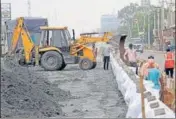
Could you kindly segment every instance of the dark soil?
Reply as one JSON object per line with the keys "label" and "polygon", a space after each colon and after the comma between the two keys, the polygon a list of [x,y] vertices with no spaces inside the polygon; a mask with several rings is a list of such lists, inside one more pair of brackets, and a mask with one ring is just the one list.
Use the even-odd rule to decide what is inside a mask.
{"label": "dark soil", "polygon": [[9,58],[7,58],[2,61],[1,62],[1,116],[2,118],[9,117],[23,118],[32,117],[36,117],[40,118],[44,117],[48,117],[63,116],[64,112],[62,111],[61,107],[58,103],[63,100],[69,99],[71,96],[70,92],[67,92],[60,89],[55,85],[52,84],[43,76],[35,73],[35,70],[31,70],[30,68],[26,67],[22,67],[16,64],[15,65],[15,61]]}

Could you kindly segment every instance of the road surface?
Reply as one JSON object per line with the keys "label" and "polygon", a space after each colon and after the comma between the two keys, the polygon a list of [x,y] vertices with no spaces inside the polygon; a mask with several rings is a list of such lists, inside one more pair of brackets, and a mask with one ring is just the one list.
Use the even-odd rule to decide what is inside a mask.
{"label": "road surface", "polygon": [[124,100],[122,95],[118,89],[118,87],[112,72],[111,70],[107,71],[108,70],[104,71],[102,67],[102,63],[98,63],[97,67],[93,70],[85,71],[79,69],[78,65],[68,65],[64,70],[60,72],[56,71],[57,72],[38,72],[41,73],[47,76],[49,81],[53,82],[56,86],[57,84],[60,89],[67,91],[70,91],[71,95],[75,97],[75,98],[59,102],[59,103],[62,107],[62,111],[66,113],[65,117],[78,118],[125,118],[126,113],[127,111],[127,107]]}

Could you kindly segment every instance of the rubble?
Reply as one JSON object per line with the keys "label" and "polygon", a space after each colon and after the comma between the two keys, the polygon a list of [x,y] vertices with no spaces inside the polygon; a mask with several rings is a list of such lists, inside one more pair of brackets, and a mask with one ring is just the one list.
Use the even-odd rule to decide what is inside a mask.
{"label": "rubble", "polygon": [[7,58],[5,60],[1,61],[2,66],[1,67],[1,116],[2,118],[9,117],[19,118],[36,117],[40,118],[43,117],[53,117],[61,115],[61,116],[65,114],[64,113],[61,108],[62,107],[58,104],[59,102],[60,101],[70,99],[71,95],[69,91],[64,91],[60,89],[56,86],[52,85],[46,78],[41,75],[37,75],[34,71],[30,70],[30,68],[20,66],[15,64],[13,59]]}

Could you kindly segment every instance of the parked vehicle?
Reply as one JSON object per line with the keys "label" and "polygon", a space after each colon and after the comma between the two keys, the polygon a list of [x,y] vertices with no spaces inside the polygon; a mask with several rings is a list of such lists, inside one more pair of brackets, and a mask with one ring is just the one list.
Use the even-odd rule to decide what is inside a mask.
{"label": "parked vehicle", "polygon": [[144,49],[144,48],[143,44],[133,44],[133,47],[136,51],[137,52],[143,53]]}

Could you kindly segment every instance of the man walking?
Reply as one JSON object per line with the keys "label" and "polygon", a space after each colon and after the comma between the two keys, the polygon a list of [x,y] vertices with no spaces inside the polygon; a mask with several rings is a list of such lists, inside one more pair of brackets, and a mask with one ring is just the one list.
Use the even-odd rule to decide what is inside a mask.
{"label": "man walking", "polygon": [[107,42],[103,50],[103,58],[104,66],[104,70],[108,70],[110,58],[110,52],[111,48],[110,47],[109,42]]}

